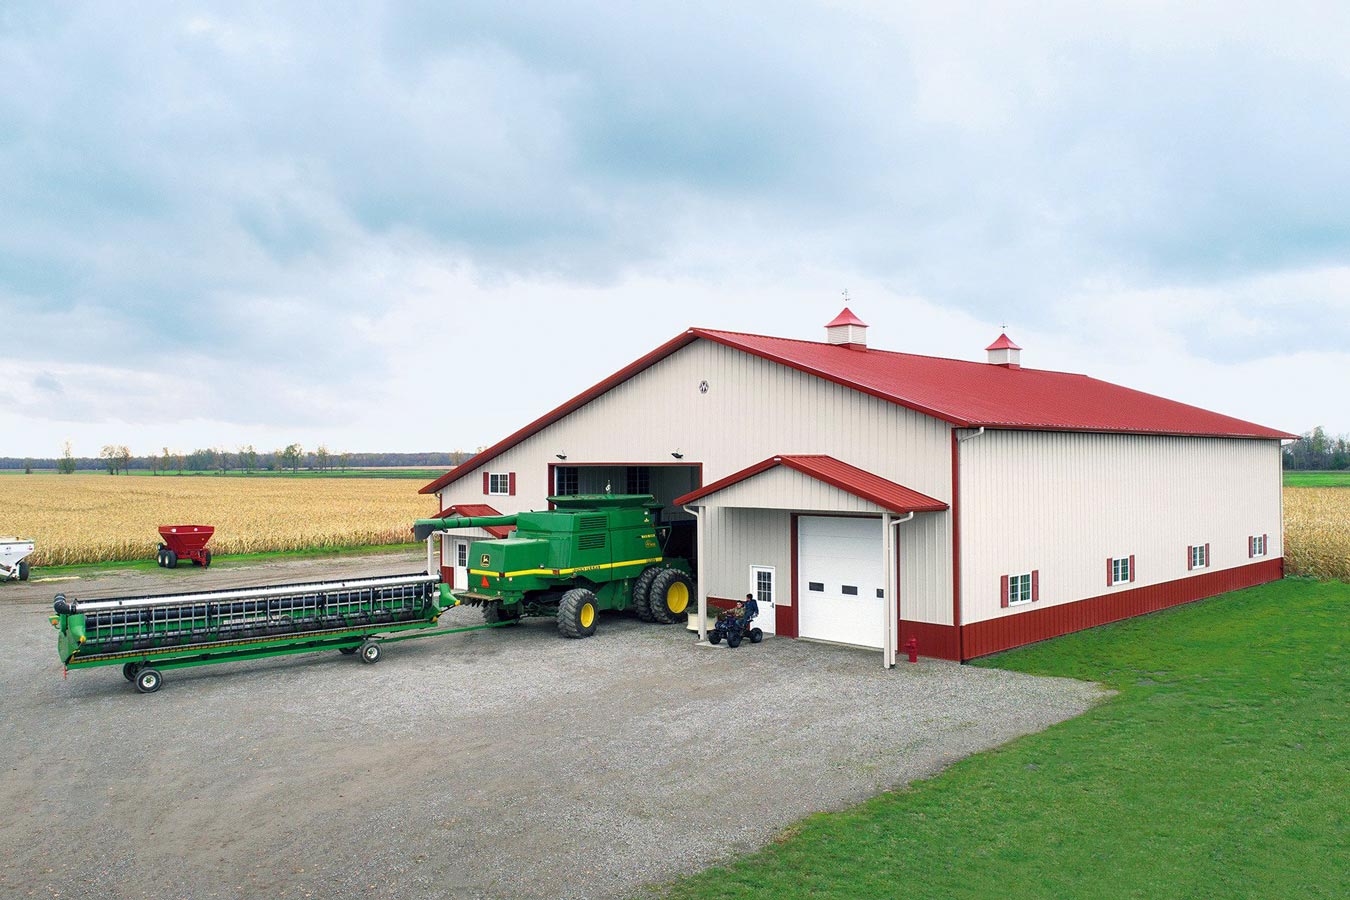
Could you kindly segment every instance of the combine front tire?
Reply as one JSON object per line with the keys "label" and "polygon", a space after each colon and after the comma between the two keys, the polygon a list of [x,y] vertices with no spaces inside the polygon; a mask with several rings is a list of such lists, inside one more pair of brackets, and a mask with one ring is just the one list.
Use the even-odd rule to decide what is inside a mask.
{"label": "combine front tire", "polygon": [[18,579],[21,581],[29,581],[30,569],[28,562],[25,560],[20,560],[17,565],[18,571]]}
{"label": "combine front tire", "polygon": [[362,663],[369,664],[373,664],[379,661],[381,654],[381,650],[380,645],[376,642],[368,640],[362,643],[359,649],[359,653]]}
{"label": "combine front tire", "polygon": [[652,583],[648,598],[651,615],[655,621],[664,624],[672,624],[686,616],[693,593],[693,584],[688,575],[676,569],[665,569],[660,572]]}
{"label": "combine front tire", "polygon": [[632,590],[632,604],[634,611],[640,620],[648,622],[654,621],[649,601],[651,585],[655,579],[662,571],[659,567],[653,566],[643,571],[635,581]]}
{"label": "combine front tire", "polygon": [[146,668],[138,671],[136,674],[134,683],[137,690],[142,693],[153,693],[160,689],[162,685],[162,676],[158,670],[151,668]]}
{"label": "combine front tire", "polygon": [[558,631],[565,637],[572,638],[588,637],[596,633],[598,609],[595,595],[590,589],[576,588],[566,592],[560,599],[557,616]]}

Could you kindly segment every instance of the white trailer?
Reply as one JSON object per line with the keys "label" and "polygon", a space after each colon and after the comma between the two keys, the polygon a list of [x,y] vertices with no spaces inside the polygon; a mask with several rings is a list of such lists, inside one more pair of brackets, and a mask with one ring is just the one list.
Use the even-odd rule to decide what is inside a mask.
{"label": "white trailer", "polygon": [[25,558],[35,551],[34,541],[16,538],[0,538],[0,581],[15,579],[22,581],[27,581],[29,577],[29,565]]}

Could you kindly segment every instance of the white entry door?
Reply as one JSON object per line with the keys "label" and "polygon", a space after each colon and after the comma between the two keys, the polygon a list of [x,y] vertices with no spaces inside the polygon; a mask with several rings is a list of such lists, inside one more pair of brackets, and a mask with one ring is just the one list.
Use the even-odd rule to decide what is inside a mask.
{"label": "white entry door", "polygon": [[884,581],[883,545],[880,520],[875,518],[856,518],[803,516],[798,519],[798,624],[800,637],[877,648],[883,645]]}
{"label": "white entry door", "polygon": [[754,565],[750,567],[750,581],[747,592],[756,597],[758,609],[757,616],[751,627],[759,627],[765,635],[775,634],[776,615],[775,602],[778,596],[777,571],[775,567]]}
{"label": "white entry door", "polygon": [[453,590],[468,590],[468,571],[469,539],[456,538],[451,540],[454,565],[454,579]]}

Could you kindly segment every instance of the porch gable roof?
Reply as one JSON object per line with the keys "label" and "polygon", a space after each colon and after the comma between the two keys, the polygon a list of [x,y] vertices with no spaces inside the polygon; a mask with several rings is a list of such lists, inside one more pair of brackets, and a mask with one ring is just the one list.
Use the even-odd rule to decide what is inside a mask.
{"label": "porch gable roof", "polygon": [[779,466],[791,469],[890,511],[898,513],[945,511],[949,508],[948,504],[907,487],[856,467],[827,455],[784,455],[777,455],[718,480],[674,500],[675,506],[685,506]]}
{"label": "porch gable roof", "polygon": [[[465,517],[498,516],[502,514],[491,506],[486,504],[478,504],[462,503],[449,505],[436,514],[436,518]],[[515,528],[514,524],[506,526],[482,526],[483,530],[497,538],[506,538]]]}

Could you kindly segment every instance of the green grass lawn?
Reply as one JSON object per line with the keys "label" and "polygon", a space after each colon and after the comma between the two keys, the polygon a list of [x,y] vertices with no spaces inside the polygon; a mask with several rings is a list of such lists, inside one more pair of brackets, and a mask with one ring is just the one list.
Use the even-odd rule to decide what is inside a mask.
{"label": "green grass lawn", "polygon": [[1284,487],[1350,487],[1350,469],[1341,471],[1285,471],[1284,476]]}
{"label": "green grass lawn", "polygon": [[808,818],[767,849],[741,861],[694,876],[667,889],[670,898],[1020,897],[1024,898],[1167,897],[1350,897],[1350,859],[1347,808],[1350,804],[1350,687],[1345,657],[1350,584],[1287,580],[1001,654],[978,665],[1103,682],[1120,693],[1080,717],[958,763],[940,775],[845,811]]}

